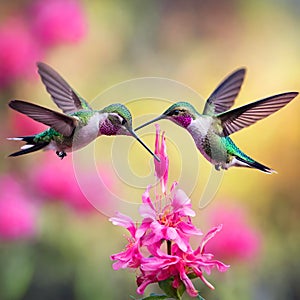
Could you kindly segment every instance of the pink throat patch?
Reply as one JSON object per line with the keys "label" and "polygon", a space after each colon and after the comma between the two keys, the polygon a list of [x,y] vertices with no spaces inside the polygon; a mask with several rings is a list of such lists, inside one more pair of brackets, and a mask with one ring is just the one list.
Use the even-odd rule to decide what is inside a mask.
{"label": "pink throat patch", "polygon": [[192,120],[193,119],[189,116],[187,115],[183,116],[184,115],[175,117],[175,119],[176,123],[177,123],[181,126],[185,128],[187,128],[190,124]]}
{"label": "pink throat patch", "polygon": [[102,135],[106,135],[110,136],[112,135],[116,135],[119,129],[119,127],[114,125],[107,119],[100,124],[99,133]]}

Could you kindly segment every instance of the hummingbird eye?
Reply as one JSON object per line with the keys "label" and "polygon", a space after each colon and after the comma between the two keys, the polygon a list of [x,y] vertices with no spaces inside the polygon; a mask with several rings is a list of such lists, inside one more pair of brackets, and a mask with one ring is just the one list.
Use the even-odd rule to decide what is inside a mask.
{"label": "hummingbird eye", "polygon": [[176,109],[173,111],[173,115],[179,115],[180,111],[181,110]]}
{"label": "hummingbird eye", "polygon": [[121,124],[124,125],[126,124],[126,121],[123,117]]}

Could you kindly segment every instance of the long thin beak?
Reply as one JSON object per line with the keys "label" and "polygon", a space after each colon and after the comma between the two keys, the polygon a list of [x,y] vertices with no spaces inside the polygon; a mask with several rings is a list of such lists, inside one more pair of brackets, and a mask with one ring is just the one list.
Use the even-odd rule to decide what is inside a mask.
{"label": "long thin beak", "polygon": [[166,117],[165,115],[161,115],[143,124],[136,128],[135,127],[135,131],[139,130],[140,129],[153,123],[162,119],[165,119]]}
{"label": "long thin beak", "polygon": [[160,162],[160,160],[157,155],[155,155],[147,145],[137,136],[133,129],[127,128],[130,133],[139,143],[143,145],[146,150],[159,162]]}

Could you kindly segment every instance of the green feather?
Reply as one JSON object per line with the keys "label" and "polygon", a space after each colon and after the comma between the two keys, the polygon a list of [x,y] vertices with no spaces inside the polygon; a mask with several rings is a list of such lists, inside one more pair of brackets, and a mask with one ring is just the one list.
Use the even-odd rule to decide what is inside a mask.
{"label": "green feather", "polygon": [[101,112],[106,113],[116,113],[118,114],[126,120],[130,125],[132,122],[132,117],[130,112],[123,104],[117,103],[116,104],[112,104],[104,108]]}
{"label": "green feather", "polygon": [[252,163],[256,162],[255,161],[240,150],[229,137],[222,137],[221,140],[222,144],[224,145],[227,150],[227,152],[229,155],[236,156],[241,158],[247,162]]}
{"label": "green feather", "polygon": [[49,142],[53,140],[55,138],[59,139],[63,139],[64,137],[64,136],[56,131],[52,128],[50,128],[36,135],[34,139],[34,142],[38,143],[41,142]]}

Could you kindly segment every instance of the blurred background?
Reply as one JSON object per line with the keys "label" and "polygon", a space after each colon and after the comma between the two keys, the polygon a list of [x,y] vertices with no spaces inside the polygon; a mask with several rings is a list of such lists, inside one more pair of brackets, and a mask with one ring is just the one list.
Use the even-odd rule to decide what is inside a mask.
{"label": "blurred background", "polygon": [[[65,299],[129,299],[129,295],[136,296],[135,273],[127,270],[113,271],[109,256],[122,250],[126,242],[125,231],[110,224],[107,218],[88,202],[78,186],[73,168],[71,154],[61,162],[53,152],[47,153],[40,152],[16,158],[7,158],[8,154],[17,151],[20,145],[16,142],[6,141],[7,137],[34,134],[46,127],[8,109],[7,102],[12,99],[22,99],[56,109],[37,74],[35,61],[43,61],[54,67],[86,100],[92,100],[101,92],[118,83],[135,78],[147,76],[170,78],[188,86],[206,98],[223,78],[241,65],[247,68],[246,81],[236,102],[237,106],[274,94],[287,91],[300,91],[300,55],[299,22],[300,2],[295,0],[259,1],[228,0],[224,1],[188,1],[168,0],[160,1],[32,0],[22,1],[0,1],[0,119],[2,123],[0,133],[0,300]],[[300,299],[299,223],[300,215],[298,162],[300,147],[299,97],[285,108],[271,117],[233,135],[233,140],[250,156],[278,171],[278,174],[270,176],[255,170],[231,169],[225,173],[215,199],[204,210],[197,207],[211,168],[200,154],[196,163],[188,158],[195,156],[195,148],[189,136],[179,127],[162,120],[160,127],[179,139],[168,139],[171,181],[178,179],[184,166],[188,166],[191,175],[185,175],[184,182],[195,181],[194,189],[188,191],[197,214],[195,222],[205,233],[212,226],[222,222],[224,229],[209,246],[217,258],[232,266],[228,272],[221,274],[214,273],[208,277],[217,289],[211,292],[199,281],[195,284],[205,299]],[[95,144],[95,161],[106,188],[129,201],[140,203],[143,189],[130,186],[120,179],[111,159],[111,149],[114,137],[101,137]],[[121,168],[130,168],[135,177],[151,175],[153,164],[147,153],[135,142]],[[148,100],[142,105],[128,105],[134,117],[161,114],[169,104]],[[138,133],[154,149],[154,127]],[[89,169],[84,176],[91,190],[98,184],[89,179]],[[190,101],[201,111],[204,103],[196,103],[194,99],[172,99]],[[109,206],[111,201],[99,194],[99,201]],[[147,293],[155,291],[155,287],[146,289]],[[119,138],[134,143],[129,137]]]}

